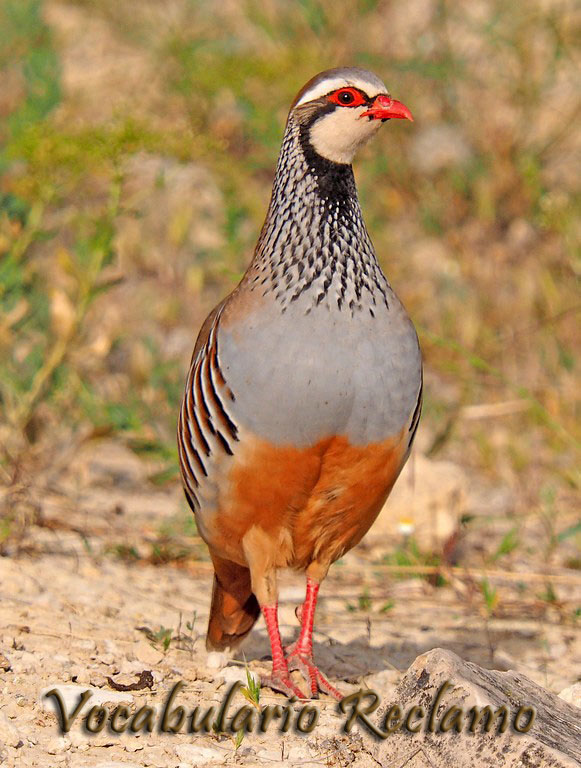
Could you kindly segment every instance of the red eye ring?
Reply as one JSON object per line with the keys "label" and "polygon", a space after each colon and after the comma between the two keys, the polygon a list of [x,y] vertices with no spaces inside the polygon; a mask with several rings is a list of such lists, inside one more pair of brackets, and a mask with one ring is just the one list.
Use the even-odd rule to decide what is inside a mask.
{"label": "red eye ring", "polygon": [[357,88],[351,87],[344,87],[335,91],[328,96],[328,100],[340,106],[355,107],[366,105],[368,100]]}

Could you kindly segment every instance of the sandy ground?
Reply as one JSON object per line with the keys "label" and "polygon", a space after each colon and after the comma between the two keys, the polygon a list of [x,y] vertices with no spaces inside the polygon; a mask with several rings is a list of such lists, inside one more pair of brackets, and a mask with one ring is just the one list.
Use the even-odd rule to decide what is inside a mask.
{"label": "sandy ground", "polygon": [[[345,717],[325,695],[315,704],[321,716],[312,733],[296,732],[297,709],[292,716],[293,727],[285,734],[273,723],[265,733],[250,732],[237,746],[234,733],[195,733],[160,733],[158,713],[152,731],[116,733],[108,726],[98,733],[88,732],[86,716],[92,705],[106,705],[110,713],[119,704],[129,707],[128,714],[148,705],[161,712],[175,683],[184,682],[174,703],[187,711],[219,707],[233,682],[246,680],[243,656],[253,674],[267,673],[269,646],[260,621],[236,660],[205,652],[204,637],[211,586],[211,570],[202,545],[191,535],[192,555],[179,567],[119,556],[121,544],[147,554],[159,528],[171,527],[181,503],[179,488],[159,489],[144,484],[144,465],[118,446],[104,444],[76,457],[64,477],[48,489],[43,505],[43,526],[30,528],[18,554],[0,559],[0,633],[2,658],[0,666],[0,735],[4,764],[18,766],[189,766],[210,763],[313,765],[370,765],[365,734],[343,734]],[[376,535],[334,567],[323,588],[316,624],[316,656],[323,670],[345,693],[369,686],[387,699],[413,660],[427,650],[440,646],[488,668],[514,669],[556,693],[576,682],[581,668],[581,636],[569,616],[580,594],[579,583],[555,571],[560,603],[549,607],[537,600],[517,599],[516,588],[505,585],[494,615],[488,619],[468,580],[451,578],[447,586],[436,588],[424,579],[398,578],[373,563],[382,540]],[[302,595],[303,579],[299,574],[281,574],[281,620],[283,636],[290,640],[298,628],[293,612]],[[51,699],[42,694],[59,685],[71,711],[84,690],[93,692],[68,733],[61,734]],[[114,687],[135,683],[143,671],[151,671],[150,687],[135,691],[115,691]],[[287,704],[282,697],[263,687],[259,703]],[[226,722],[247,702],[240,691],[234,697]],[[381,517],[377,524],[380,533],[385,528]]]}

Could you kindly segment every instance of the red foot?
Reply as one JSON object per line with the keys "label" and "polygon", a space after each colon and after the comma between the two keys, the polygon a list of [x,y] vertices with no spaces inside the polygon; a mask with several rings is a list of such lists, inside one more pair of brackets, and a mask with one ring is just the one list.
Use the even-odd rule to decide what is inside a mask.
{"label": "red foot", "polygon": [[343,694],[329,682],[325,676],[320,671],[314,663],[312,654],[301,654],[294,647],[296,643],[289,647],[289,653],[287,660],[289,670],[299,670],[309,685],[309,690],[312,698],[318,698],[318,691],[326,693],[339,701],[343,699]]}
{"label": "red foot", "polygon": [[273,672],[272,676],[261,677],[261,684],[281,693],[290,698],[294,696],[301,700],[305,700],[308,698],[299,687],[295,685],[290,676],[285,677],[285,676]]}

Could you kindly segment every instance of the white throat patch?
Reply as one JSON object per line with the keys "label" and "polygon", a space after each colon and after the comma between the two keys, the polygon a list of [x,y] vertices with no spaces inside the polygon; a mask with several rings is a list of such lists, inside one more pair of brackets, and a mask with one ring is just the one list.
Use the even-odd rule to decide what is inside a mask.
{"label": "white throat patch", "polygon": [[338,107],[332,112],[316,120],[311,127],[309,138],[313,149],[321,156],[333,162],[345,164],[350,164],[357,150],[373,136],[382,124],[380,120],[375,120],[360,116],[367,110],[366,105],[359,107]]}

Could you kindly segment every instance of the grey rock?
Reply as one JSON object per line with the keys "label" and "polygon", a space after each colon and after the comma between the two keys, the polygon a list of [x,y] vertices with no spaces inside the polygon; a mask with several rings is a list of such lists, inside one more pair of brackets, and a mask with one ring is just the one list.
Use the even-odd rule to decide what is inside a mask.
{"label": "grey rock", "polygon": [[[484,669],[473,663],[465,662],[452,652],[440,649],[435,649],[416,658],[398,687],[392,701],[385,702],[368,718],[385,731],[386,716],[393,704],[399,706],[403,715],[392,712],[393,722],[401,721],[400,726],[384,739],[378,739],[370,735],[368,741],[370,754],[383,766],[415,765],[436,768],[473,768],[477,766],[502,766],[506,768],[578,768],[581,760],[581,727],[577,709],[520,674]],[[476,724],[474,734],[469,731],[473,719],[471,708],[476,706],[479,710],[488,705],[494,713],[503,705],[508,709],[507,729],[499,733],[502,717],[498,717],[488,733],[481,722]],[[412,733],[405,728],[403,720],[413,705],[424,708],[425,716],[416,710],[410,719],[411,726],[420,725],[418,733]],[[532,706],[534,718],[530,729],[526,730]],[[433,733],[429,729],[429,717],[433,710]],[[433,706],[441,690],[439,705]],[[453,726],[442,732],[441,725]],[[515,725],[521,729],[527,732],[516,732]]]}

